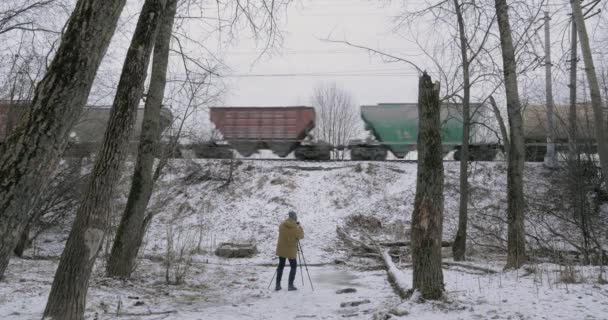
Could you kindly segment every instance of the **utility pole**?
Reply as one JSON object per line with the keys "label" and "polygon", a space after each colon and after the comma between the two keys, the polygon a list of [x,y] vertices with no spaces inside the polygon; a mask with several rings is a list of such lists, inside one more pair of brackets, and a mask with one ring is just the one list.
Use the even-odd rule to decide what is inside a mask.
{"label": "utility pole", "polygon": [[547,119],[546,123],[547,141],[547,149],[544,161],[545,165],[552,168],[557,166],[557,160],[555,146],[554,110],[554,103],[552,87],[552,73],[551,50],[550,25],[550,16],[549,11],[545,11],[544,19],[545,21],[545,60],[546,82],[546,97]]}
{"label": "utility pole", "polygon": [[571,49],[570,72],[569,99],[570,97],[569,116],[569,129],[570,159],[572,160],[576,159],[578,151],[577,150],[577,112],[576,108],[577,94],[577,65],[578,61],[577,52],[577,47],[578,37],[575,19],[572,19],[571,36]]}

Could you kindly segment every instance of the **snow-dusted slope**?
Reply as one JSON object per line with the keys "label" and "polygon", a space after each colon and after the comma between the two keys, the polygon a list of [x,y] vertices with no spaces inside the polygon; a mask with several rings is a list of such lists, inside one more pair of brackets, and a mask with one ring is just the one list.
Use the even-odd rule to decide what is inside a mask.
{"label": "snow-dusted slope", "polygon": [[[274,250],[276,243],[278,226],[290,210],[296,211],[305,230],[306,238],[302,243],[311,260],[317,262],[333,261],[336,237],[335,226],[344,226],[345,219],[349,216],[358,214],[378,218],[386,229],[398,240],[407,236],[402,228],[409,228],[409,220],[413,207],[416,179],[416,164],[393,162],[337,162],[324,164],[309,162],[244,161],[235,167],[232,183],[222,187],[225,182],[208,180],[209,176],[226,177],[228,164],[217,161],[197,161],[195,165],[188,160],[173,162],[173,169],[160,185],[154,201],[163,205],[151,228],[146,249],[148,254],[157,254],[164,248],[167,226],[171,224],[187,230],[193,234],[203,230],[203,244],[210,246],[226,241],[254,241],[261,252],[257,257],[258,262],[274,262]],[[473,163],[472,168],[472,214],[491,208],[498,215],[506,216],[506,169],[503,162]],[[450,240],[455,232],[458,212],[458,162],[445,162],[446,184],[444,238]],[[527,180],[538,181],[543,171],[542,166],[533,164],[527,167]]]}
{"label": "snow-dusted slope", "polygon": [[[226,185],[224,179],[229,176],[229,162],[198,160],[174,160],[166,174],[156,187],[150,210],[156,214],[149,231],[138,269],[133,280],[126,282],[104,278],[102,258],[91,281],[86,312],[87,319],[291,319],[297,318],[340,319],[347,316],[353,319],[370,319],[373,313],[399,305],[398,299],[389,286],[383,270],[363,271],[331,263],[336,259],[344,259],[335,230],[337,226],[348,227],[349,218],[355,215],[378,218],[383,232],[372,236],[406,240],[415,191],[416,164],[392,162],[352,162],[332,163],[245,161],[235,165],[231,182]],[[398,306],[397,311],[407,311],[412,319],[608,319],[608,310],[603,302],[608,296],[608,290],[597,284],[598,268],[578,268],[574,270],[582,284],[563,284],[560,279],[569,272],[565,267],[547,264],[534,266],[524,270],[486,275],[455,267],[446,268],[444,272],[448,301],[420,304],[409,301]],[[42,236],[26,254],[30,259],[12,259],[5,281],[0,283],[0,319],[40,319],[52,279],[68,231],[67,227],[53,229]],[[312,292],[307,284],[297,292],[274,292],[267,289],[275,268],[263,265],[276,262],[274,253],[278,226],[290,210],[296,211],[307,234],[302,244],[308,264],[326,264],[309,270],[317,290]],[[492,233],[499,236],[504,232],[504,224],[488,220],[488,216],[506,217],[506,168],[503,162],[471,164],[471,225],[483,226],[482,230],[471,228],[471,234]],[[184,285],[165,285],[164,255],[166,251],[168,234],[172,234],[174,247],[192,249],[199,246]],[[446,162],[444,240],[451,240],[455,231],[458,203],[458,163]],[[547,192],[556,191],[547,178],[551,173],[538,164],[526,164],[526,193],[531,199],[540,198]],[[225,259],[214,256],[211,250],[223,241],[253,241],[261,252],[251,259]],[[479,254],[473,256],[474,263],[499,271],[504,264],[501,257],[489,258]],[[120,214],[128,190],[125,178],[115,203],[116,214]],[[411,269],[397,262],[402,271],[405,284],[411,282]],[[359,292],[349,295],[339,295],[334,292],[345,287],[355,287]],[[340,307],[343,302],[371,300],[358,307]],[[301,274],[295,282],[301,287]],[[473,245],[470,252],[480,252]]]}

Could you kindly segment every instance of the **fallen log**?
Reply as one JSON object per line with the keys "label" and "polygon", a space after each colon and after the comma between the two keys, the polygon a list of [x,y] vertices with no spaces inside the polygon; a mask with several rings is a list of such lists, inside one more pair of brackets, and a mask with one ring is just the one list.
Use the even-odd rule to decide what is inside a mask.
{"label": "fallen log", "polygon": [[166,315],[170,314],[177,313],[177,310],[170,310],[168,311],[153,312],[135,313],[130,313],[120,312],[115,315],[116,316],[120,317],[127,316],[149,316],[162,315]]}
{"label": "fallen log", "polygon": [[407,284],[402,275],[402,272],[397,268],[387,250],[382,252],[382,259],[385,265],[388,274],[389,282],[392,284],[393,288],[400,298],[404,299],[408,298],[409,294],[408,293]]}
{"label": "fallen log", "polygon": [[361,258],[365,258],[380,259],[381,257],[381,255],[376,253],[372,253],[366,252],[367,253],[357,254],[352,255]]}
{"label": "fallen log", "polygon": [[[410,246],[412,242],[408,241],[397,241],[395,242],[382,242],[381,241],[380,246],[385,247],[399,247]],[[442,247],[450,247],[452,246],[452,242],[444,241],[442,241]]]}
{"label": "fallen log", "polygon": [[339,238],[347,244],[355,249],[364,251],[366,256],[380,259],[383,263],[384,268],[387,272],[389,282],[392,286],[396,294],[403,299],[405,299],[409,296],[408,293],[407,284],[401,272],[394,263],[388,249],[382,250],[379,244],[368,235],[366,233],[365,236],[372,244],[368,244],[360,240],[354,238],[340,227],[335,227]]}
{"label": "fallen log", "polygon": [[[488,274],[494,274],[498,273],[498,271],[486,268],[460,263],[454,262],[450,262],[442,261],[442,265],[444,266],[451,267],[459,267],[467,269],[469,269],[481,272]],[[401,265],[401,267],[406,268],[411,268],[414,266],[411,264],[404,264],[406,265]]]}
{"label": "fallen log", "polygon": [[444,261],[443,260],[442,265],[448,266],[452,266],[464,268],[478,271],[483,272],[487,274],[495,274],[499,272],[488,268],[486,268],[477,266],[466,264],[455,262],[448,262]]}
{"label": "fallen log", "polygon": [[366,237],[373,243],[376,250],[381,256],[387,271],[389,282],[392,286],[394,290],[398,295],[401,299],[406,299],[410,296],[409,292],[408,285],[403,276],[403,273],[397,268],[392,259],[389,253],[389,250],[382,250],[378,244],[370,236],[366,234]]}

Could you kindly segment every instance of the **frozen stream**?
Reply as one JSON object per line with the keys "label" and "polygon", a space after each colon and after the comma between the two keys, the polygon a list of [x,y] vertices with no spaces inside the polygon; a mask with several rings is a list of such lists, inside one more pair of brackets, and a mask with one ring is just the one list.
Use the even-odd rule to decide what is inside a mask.
{"label": "frozen stream", "polygon": [[[222,304],[204,308],[199,314],[197,311],[180,313],[182,317],[189,319],[329,319],[335,319],[344,315],[351,319],[368,319],[381,303],[395,298],[387,282],[384,271],[364,272],[356,272],[343,267],[336,266],[308,267],[315,291],[311,289],[310,283],[304,268],[304,285],[302,285],[302,275],[299,267],[296,282],[299,291],[292,292],[286,291],[288,266],[285,270],[282,283],[284,289],[275,293],[273,283],[270,290],[266,290],[275,269],[267,267],[258,267],[259,273],[259,284],[264,292],[259,298],[251,298],[240,301],[235,300],[230,303]],[[345,303],[366,300],[370,301],[357,306],[341,307],[341,303]],[[352,293],[336,294],[337,290],[353,287],[358,292]]]}

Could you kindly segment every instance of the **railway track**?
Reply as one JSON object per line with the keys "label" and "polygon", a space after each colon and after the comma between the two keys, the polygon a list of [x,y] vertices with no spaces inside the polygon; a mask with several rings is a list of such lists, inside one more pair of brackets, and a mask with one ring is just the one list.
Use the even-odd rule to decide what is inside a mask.
{"label": "railway track", "polygon": [[[319,163],[345,163],[352,162],[356,163],[367,162],[379,162],[402,163],[417,163],[417,160],[404,160],[400,159],[394,160],[353,160],[349,159],[339,160],[306,160],[292,159],[270,158],[233,158],[233,160],[240,161],[259,161],[282,162],[296,162]],[[494,162],[505,161],[503,160],[494,160],[490,161],[474,161],[477,162]],[[461,162],[458,160],[443,160],[443,162]],[[217,160],[231,160],[229,159],[214,159]]]}

